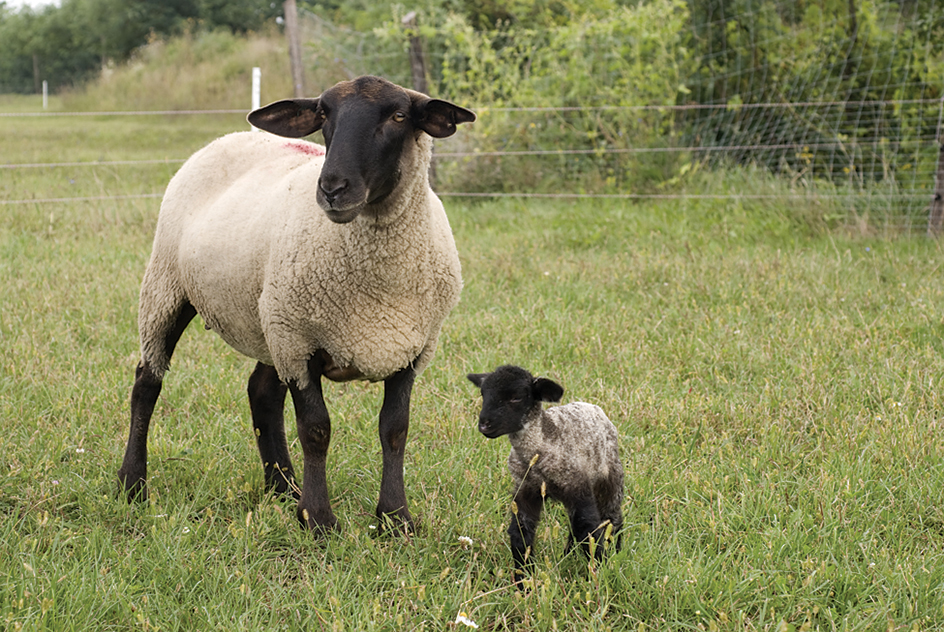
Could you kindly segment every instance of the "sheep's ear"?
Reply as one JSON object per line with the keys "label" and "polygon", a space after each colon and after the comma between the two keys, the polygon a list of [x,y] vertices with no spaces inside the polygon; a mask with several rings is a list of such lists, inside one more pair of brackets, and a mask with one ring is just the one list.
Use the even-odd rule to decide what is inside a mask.
{"label": "sheep's ear", "polygon": [[413,98],[411,115],[415,126],[435,138],[444,138],[454,134],[458,124],[476,121],[476,115],[471,111],[443,100],[430,98],[420,93],[410,91]]}
{"label": "sheep's ear", "polygon": [[280,136],[292,138],[299,138],[307,136],[321,129],[325,119],[323,112],[319,107],[319,99],[302,98],[278,101],[253,111],[247,117],[248,121],[255,127]]}
{"label": "sheep's ear", "polygon": [[560,401],[564,391],[563,387],[551,380],[546,378],[535,378],[532,383],[532,392],[535,399],[540,401],[551,402],[558,402]]}
{"label": "sheep's ear", "polygon": [[485,379],[489,374],[487,373],[482,373],[474,374],[476,373],[471,373],[466,376],[474,385],[480,388],[482,385]]}

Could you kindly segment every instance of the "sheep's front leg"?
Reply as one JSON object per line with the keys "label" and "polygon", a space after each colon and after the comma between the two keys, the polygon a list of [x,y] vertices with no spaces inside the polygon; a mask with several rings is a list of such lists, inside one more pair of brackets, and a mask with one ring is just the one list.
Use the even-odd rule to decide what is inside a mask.
{"label": "sheep's front leg", "polygon": [[279,493],[300,498],[295,481],[295,476],[288,450],[284,427],[284,404],[287,388],[280,380],[274,367],[260,362],[256,366],[249,380],[248,393],[255,435],[259,452],[264,466],[266,487]]}
{"label": "sheep's front leg", "polygon": [[326,459],[330,442],[331,428],[330,420],[323,396],[321,381],[323,361],[313,357],[309,364],[310,381],[307,387],[303,389],[299,388],[295,382],[289,384],[296,413],[298,436],[303,450],[304,460],[303,484],[297,511],[298,517],[304,526],[311,529],[324,532],[337,529],[337,520],[331,509],[326,480]]}
{"label": "sheep's front leg", "polygon": [[409,425],[410,399],[415,376],[415,372],[411,366],[403,369],[384,381],[384,399],[379,420],[379,432],[382,449],[383,467],[380,494],[376,512],[382,530],[390,520],[398,527],[402,527],[408,534],[413,532],[414,526],[407,504],[404,485],[404,455]]}
{"label": "sheep's front leg", "polygon": [[516,493],[513,500],[511,520],[507,532],[509,536],[514,564],[514,582],[519,589],[523,588],[522,582],[526,573],[526,569],[533,567],[533,546],[536,529],[543,507],[543,500],[539,489],[521,485]]}

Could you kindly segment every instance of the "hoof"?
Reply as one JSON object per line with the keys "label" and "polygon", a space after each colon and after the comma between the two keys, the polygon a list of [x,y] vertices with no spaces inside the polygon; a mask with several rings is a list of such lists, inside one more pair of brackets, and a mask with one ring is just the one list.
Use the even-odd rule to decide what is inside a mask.
{"label": "hoof", "polygon": [[129,483],[130,478],[124,477],[119,472],[119,494],[123,493],[126,497],[127,503],[146,502],[148,498],[148,493],[146,481],[143,477],[136,478],[133,482]]}
{"label": "hoof", "polygon": [[271,477],[267,475],[266,479],[266,490],[286,499],[293,499],[297,502],[301,497],[301,490],[296,483],[293,476],[287,477],[277,474]]}
{"label": "hoof", "polygon": [[377,531],[377,536],[396,535],[401,535],[409,538],[415,536],[416,532],[416,526],[411,517],[407,512],[395,512],[391,513],[377,513],[378,522]]}
{"label": "hoof", "polygon": [[297,511],[297,516],[303,528],[310,530],[317,537],[324,537],[332,533],[339,533],[340,529],[337,525],[337,520],[330,510],[325,514],[321,515],[314,515],[306,509],[299,507]]}

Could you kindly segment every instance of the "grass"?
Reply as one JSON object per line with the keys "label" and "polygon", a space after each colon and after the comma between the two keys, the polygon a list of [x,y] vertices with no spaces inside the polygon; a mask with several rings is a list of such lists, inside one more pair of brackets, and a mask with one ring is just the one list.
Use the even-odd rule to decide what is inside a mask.
{"label": "grass", "polygon": [[[942,250],[938,242],[906,235],[803,230],[817,210],[774,201],[540,202],[501,201],[472,204],[446,199],[467,280],[463,298],[445,326],[436,360],[416,383],[406,471],[408,497],[421,529],[413,539],[377,538],[371,526],[379,485],[378,386],[358,383],[326,386],[335,431],[329,461],[329,486],[343,534],[319,542],[298,527],[292,505],[265,494],[244,391],[252,364],[196,325],[185,333],[159,402],[150,437],[150,502],[130,507],[117,496],[115,477],[126,438],[130,387],[137,358],[136,299],[158,209],[158,199],[107,199],[90,202],[0,205],[0,351],[0,626],[10,630],[171,630],[220,629],[451,630],[460,611],[487,630],[813,630],[940,629],[944,623],[944,401]],[[509,588],[507,441],[488,441],[475,430],[478,401],[465,373],[485,370],[511,361],[563,382],[566,397],[600,404],[619,427],[627,479],[625,549],[599,566],[562,553],[567,524],[560,507],[550,507],[538,531],[533,589],[523,595]],[[0,119],[5,163],[185,157],[211,137],[245,125],[240,118],[157,117],[126,119]],[[159,192],[176,165],[4,170],[0,190],[2,200]],[[717,187],[766,186],[747,175]],[[289,430],[297,467],[301,450]]]}

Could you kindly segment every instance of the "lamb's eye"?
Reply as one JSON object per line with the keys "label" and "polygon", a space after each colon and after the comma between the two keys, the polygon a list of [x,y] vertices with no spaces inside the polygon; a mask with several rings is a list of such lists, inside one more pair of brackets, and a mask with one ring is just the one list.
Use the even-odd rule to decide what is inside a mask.
{"label": "lamb's eye", "polygon": [[513,404],[517,404],[521,403],[522,399],[518,398],[514,398],[509,400],[509,403]]}
{"label": "lamb's eye", "polygon": [[399,111],[394,114],[392,118],[395,122],[400,123],[404,122],[405,121],[407,117],[405,113],[400,111]]}

